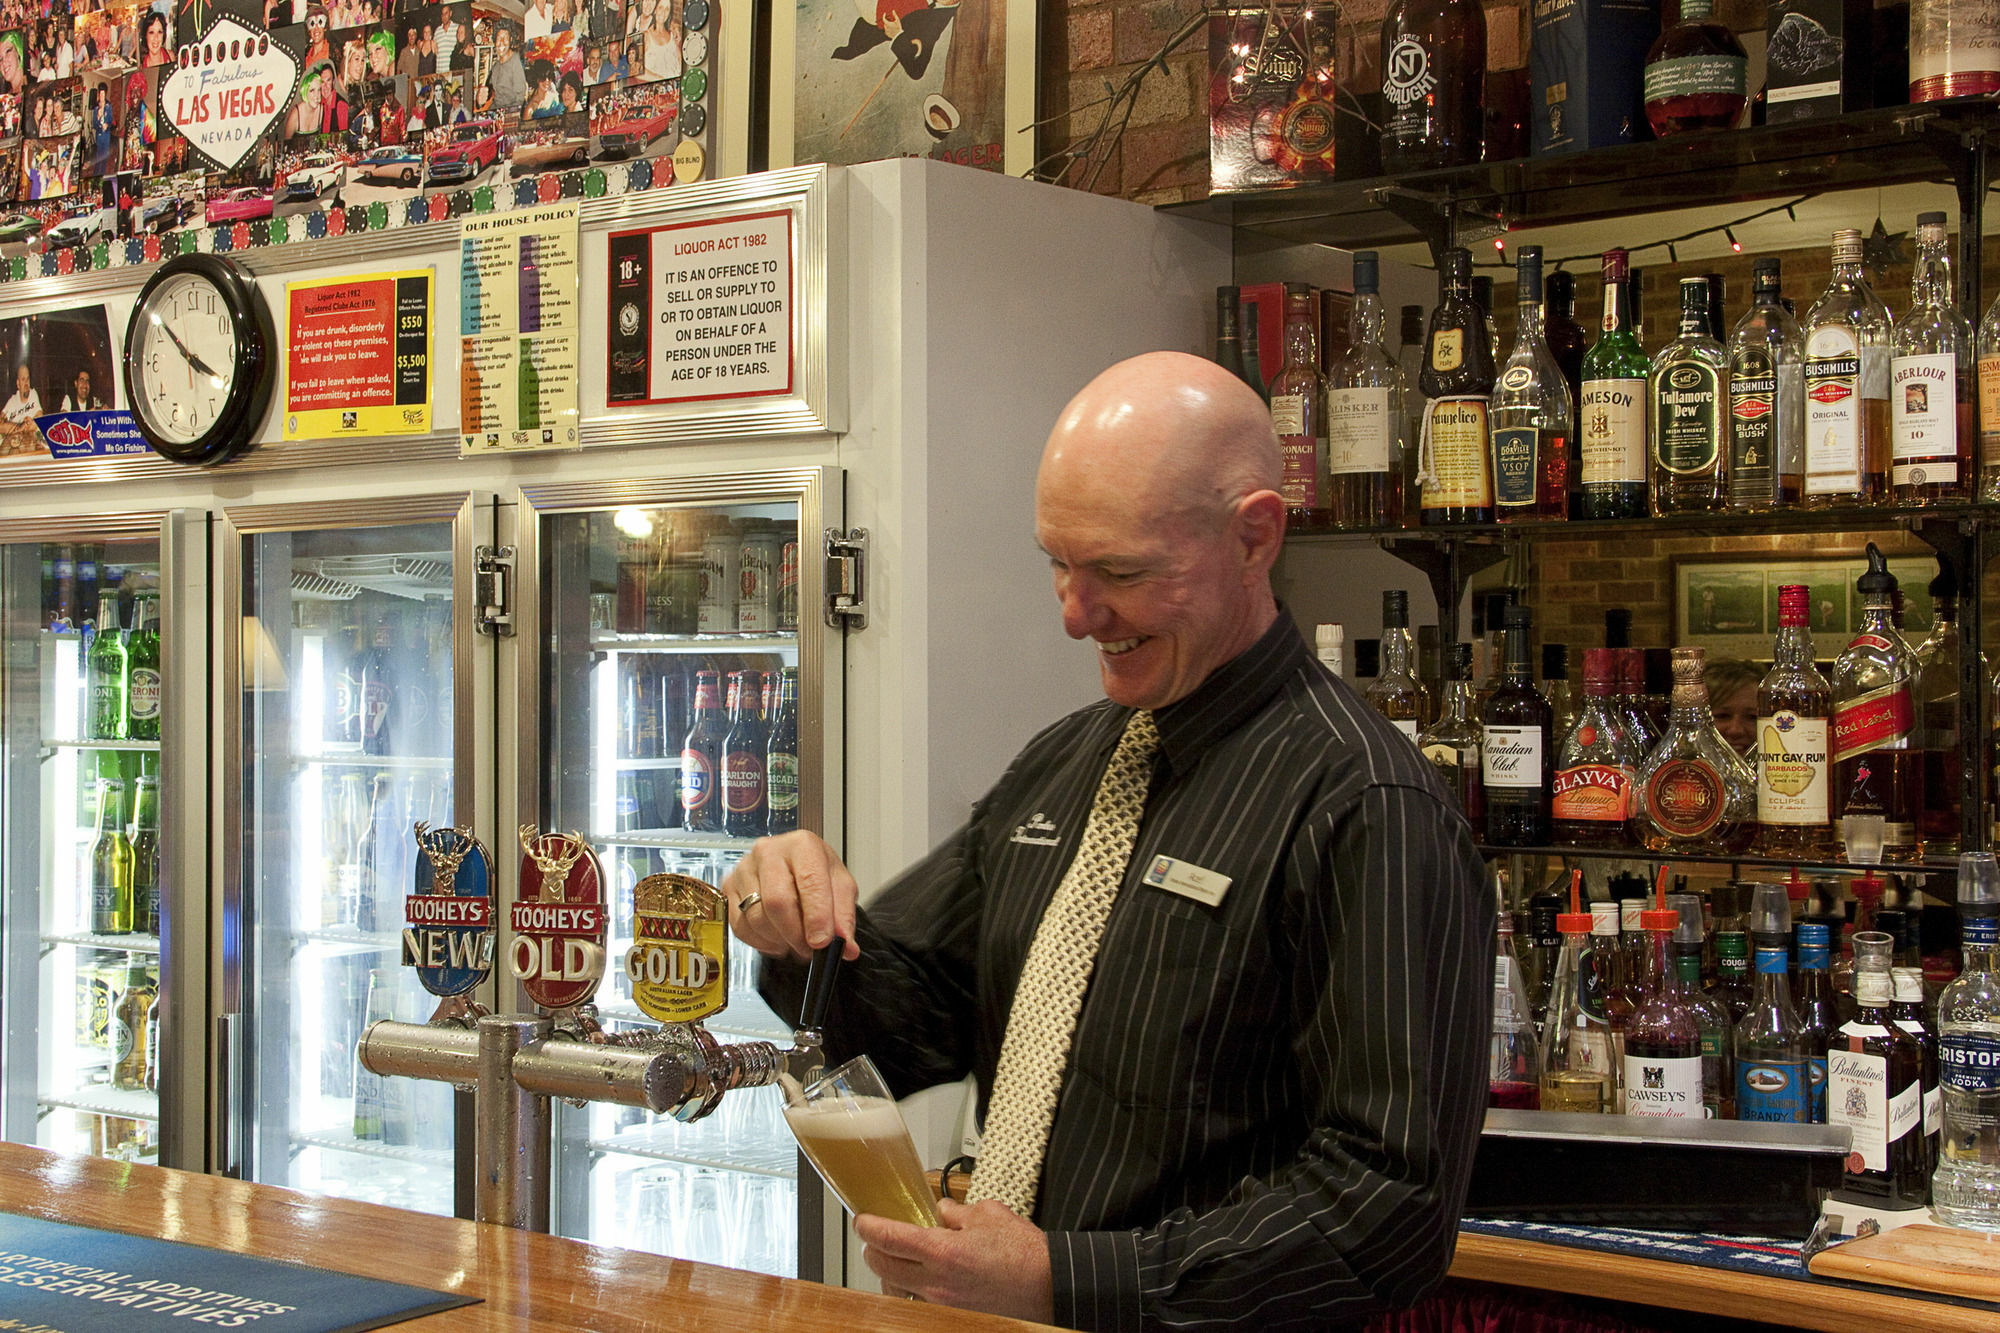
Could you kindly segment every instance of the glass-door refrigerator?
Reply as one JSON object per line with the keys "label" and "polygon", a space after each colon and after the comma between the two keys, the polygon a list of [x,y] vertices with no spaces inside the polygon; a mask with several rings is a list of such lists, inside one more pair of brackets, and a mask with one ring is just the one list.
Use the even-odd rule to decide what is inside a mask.
{"label": "glass-door refrigerator", "polygon": [[[581,831],[603,860],[612,909],[607,971],[596,1000],[607,1028],[647,1025],[620,966],[632,942],[632,886],[649,873],[684,873],[718,886],[757,835],[797,827],[824,831],[838,802],[824,778],[839,680],[839,635],[827,632],[819,612],[830,488],[837,503],[837,472],[808,469],[648,483],[524,487],[517,522],[521,570],[537,591],[521,616],[521,737],[540,737],[540,752],[521,755],[520,811],[544,830]],[[816,1183],[801,1200],[797,1149],[783,1122],[777,1088],[731,1091],[710,1116],[690,1124],[614,1105],[556,1106],[552,1227],[558,1234],[783,1276],[819,1276]],[[758,1039],[789,1045],[795,1016],[774,1014],[756,994],[756,954],[731,937],[729,1004],[706,1024],[723,1042]]]}
{"label": "glass-door refrigerator", "polygon": [[[199,853],[177,834],[205,804],[205,749],[164,686],[205,678],[206,516],[156,513],[0,523],[0,726],[0,848],[0,1132],[6,1139],[71,1152],[198,1167],[162,1145],[167,1121],[186,1114],[199,1132],[199,1112],[172,1095],[185,1053],[167,1035],[166,1013],[199,1014],[202,998]],[[197,874],[183,874],[191,849]],[[185,900],[176,888],[194,879]]]}
{"label": "glass-door refrigerator", "polygon": [[224,810],[222,1065],[223,1168],[244,1178],[440,1214],[468,1212],[454,1096],[447,1084],[375,1076],[358,1065],[355,1044],[367,1023],[383,1018],[426,1023],[436,1007],[399,956],[418,820],[435,827],[473,824],[471,560],[475,526],[491,520],[468,493],[225,510],[223,598],[235,630],[224,668],[227,709]]}

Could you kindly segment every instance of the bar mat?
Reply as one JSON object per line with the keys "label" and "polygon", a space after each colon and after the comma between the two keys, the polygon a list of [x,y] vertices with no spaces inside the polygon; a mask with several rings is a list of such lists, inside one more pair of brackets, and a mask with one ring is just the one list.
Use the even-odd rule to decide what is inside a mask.
{"label": "bar mat", "polygon": [[0,1330],[34,1330],[39,1333],[180,1333],[193,1328],[232,1328],[267,1333],[358,1333],[475,1302],[470,1298],[274,1260],[0,1212]]}

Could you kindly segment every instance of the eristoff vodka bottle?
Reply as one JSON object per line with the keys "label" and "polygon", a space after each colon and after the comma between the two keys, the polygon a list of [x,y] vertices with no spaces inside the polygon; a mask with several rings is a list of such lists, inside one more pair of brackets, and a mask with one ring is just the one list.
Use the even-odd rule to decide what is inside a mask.
{"label": "eristoff vodka bottle", "polygon": [[1940,1222],[2000,1232],[2000,869],[1991,853],[1966,853],[1960,857],[1958,890],[1963,958],[1961,974],[1938,997],[1941,1122],[1937,1168],[1933,1180],[1933,1206]]}

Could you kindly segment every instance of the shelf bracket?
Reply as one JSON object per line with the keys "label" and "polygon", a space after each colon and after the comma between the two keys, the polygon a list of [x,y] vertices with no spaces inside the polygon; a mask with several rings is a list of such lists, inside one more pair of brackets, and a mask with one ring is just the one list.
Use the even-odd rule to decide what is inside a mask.
{"label": "shelf bracket", "polygon": [[1472,240],[1474,231],[1481,237],[1495,235],[1504,230],[1504,221],[1491,209],[1477,209],[1455,196],[1430,195],[1394,186],[1388,186],[1371,192],[1374,202],[1415,229],[1423,239],[1431,256],[1433,267],[1442,269],[1444,252]]}
{"label": "shelf bracket", "polygon": [[1445,654],[1457,639],[1459,610],[1466,585],[1472,576],[1510,556],[1512,540],[1492,537],[1424,536],[1414,535],[1381,537],[1380,546],[1388,553],[1425,574],[1437,604],[1440,651]]}

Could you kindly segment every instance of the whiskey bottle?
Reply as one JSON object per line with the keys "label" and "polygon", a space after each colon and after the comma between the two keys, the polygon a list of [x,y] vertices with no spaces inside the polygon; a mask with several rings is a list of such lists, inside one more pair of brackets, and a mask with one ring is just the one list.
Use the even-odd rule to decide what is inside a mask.
{"label": "whiskey bottle", "polygon": [[1347,347],[1329,369],[1325,407],[1331,522],[1338,528],[1396,527],[1402,523],[1404,385],[1401,371],[1384,344],[1385,313],[1380,296],[1376,253],[1363,251],[1353,257],[1354,298],[1349,320]]}
{"label": "whiskey bottle", "polygon": [[1766,883],[1754,886],[1750,932],[1755,948],[1755,973],[1751,1006],[1734,1030],[1737,1115],[1742,1120],[1811,1124],[1810,1078],[1806,1065],[1806,1043],[1802,1025],[1793,1005],[1788,977],[1791,940],[1789,904],[1784,886]]}
{"label": "whiskey bottle", "polygon": [[1856,582],[1863,601],[1859,630],[1836,661],[1831,681],[1834,702],[1832,731],[1833,809],[1848,860],[1912,862],[1922,859],[1916,820],[1923,804],[1921,752],[1917,747],[1913,692],[1915,663],[1890,618],[1897,583],[1877,545],[1867,544],[1869,568]]}
{"label": "whiskey bottle", "polygon": [[1654,355],[1648,378],[1653,512],[1657,515],[1723,509],[1726,499],[1724,386],[1728,375],[1727,356],[1720,342],[1709,333],[1708,285],[1701,277],[1682,278],[1679,335]]}
{"label": "whiskey bottle", "polygon": [[1224,285],[1216,288],[1217,308],[1216,319],[1215,362],[1249,385],[1250,379],[1244,363],[1240,309],[1240,292],[1236,286]]}
{"label": "whiskey bottle", "polygon": [[1476,714],[1474,688],[1471,678],[1471,645],[1464,643],[1452,644],[1446,664],[1443,701],[1438,720],[1420,734],[1417,742],[1475,831],[1484,828],[1484,795],[1481,753],[1484,735]]}
{"label": "whiskey bottle", "polygon": [[1702,274],[1708,290],[1708,331],[1717,342],[1726,342],[1729,335],[1729,329],[1724,312],[1726,292],[1726,277],[1719,273]]}
{"label": "whiskey bottle", "polygon": [[[1957,622],[1957,583],[1950,566],[1945,564],[1929,586],[1933,604],[1934,625],[1930,635],[1913,650],[1915,677],[1913,700],[1917,715],[1918,743],[1921,749],[1923,802],[1919,816],[1919,830],[1927,855],[1954,855],[1958,849],[1962,798],[1959,719],[1962,651]],[[1978,676],[1986,678],[1984,654]]]}
{"label": "whiskey bottle", "polygon": [[1544,642],[1541,653],[1541,692],[1552,710],[1552,734],[1559,738],[1566,737],[1575,725],[1581,709],[1580,696],[1569,679],[1567,644]]}
{"label": "whiskey bottle", "polygon": [[1977,0],[1910,0],[1908,46],[1909,102],[1917,103],[2000,91],[2000,11]]}
{"label": "whiskey bottle", "polygon": [[1959,976],[1940,993],[1938,1007],[1941,1118],[1938,1159],[1933,1181],[1933,1203],[1940,1222],[2000,1232],[2000,869],[1991,853],[1969,853],[1961,855],[1957,890],[1963,963]]}
{"label": "whiskey bottle", "polygon": [[1408,592],[1395,589],[1383,591],[1383,633],[1381,641],[1381,673],[1366,689],[1365,696],[1369,703],[1414,743],[1426,718],[1429,703],[1428,692],[1416,676],[1415,644],[1408,628]]}
{"label": "whiskey bottle", "polygon": [[1582,360],[1577,432],[1581,442],[1579,517],[1589,519],[1643,518],[1647,512],[1647,467],[1646,394],[1650,364],[1636,336],[1628,295],[1628,252],[1614,248],[1602,256],[1603,310],[1599,337]]}
{"label": "whiskey bottle", "polygon": [[1892,1019],[1918,1043],[1921,1055],[1920,1078],[1922,1093],[1922,1132],[1924,1140],[1924,1172],[1927,1178],[1936,1167],[1941,1111],[1938,1048],[1938,1036],[1926,1013],[1922,968],[1908,966],[1892,966],[1892,1000],[1889,1012]]}
{"label": "whiskey bottle", "polygon": [[1486,19],[1477,0],[1397,0],[1383,20],[1381,34],[1382,93],[1389,115],[1380,140],[1384,171],[1395,174],[1480,162],[1483,144],[1483,84],[1486,66]]}
{"label": "whiskey bottle", "polygon": [[1580,433],[1582,364],[1588,348],[1587,336],[1575,318],[1575,276],[1559,269],[1545,278],[1543,323],[1544,337],[1568,387],[1573,415],[1568,447],[1568,474],[1570,486],[1567,516],[1573,519],[1581,516],[1581,492],[1578,486],[1582,475]]}
{"label": "whiskey bottle", "polygon": [[1563,944],[1556,964],[1542,1040],[1540,1110],[1611,1114],[1617,1110],[1618,1056],[1608,1021],[1584,1002],[1592,915],[1578,910],[1576,885],[1581,872],[1573,873],[1570,911],[1556,918]]}
{"label": "whiskey bottle", "polygon": [[1754,264],[1752,305],[1729,337],[1729,429],[1728,496],[1731,509],[1757,511],[1798,505],[1804,482],[1804,356],[1802,336],[1795,320],[1780,301],[1780,260],[1765,257]]}
{"label": "whiskey bottle", "polygon": [[1489,451],[1489,401],[1494,381],[1492,342],[1482,313],[1471,297],[1471,258],[1468,250],[1454,249],[1446,252],[1441,277],[1441,296],[1428,324],[1424,365],[1418,382],[1426,403],[1418,475],[1423,522],[1427,525],[1492,522],[1494,517],[1493,481]]}
{"label": "whiskey bottle", "polygon": [[1664,907],[1664,897],[1660,908],[1642,911],[1640,924],[1650,937],[1650,972],[1659,980],[1633,1012],[1626,1031],[1624,1051],[1624,1113],[1629,1116],[1699,1120],[1704,1117],[1702,1042],[1701,1026],[1690,1003],[1688,990],[1678,971],[1668,964],[1669,938],[1679,923],[1679,912]]}
{"label": "whiskey bottle", "polygon": [[1861,931],[1853,936],[1855,1017],[1842,1026],[1828,1054],[1828,1124],[1849,1126],[1853,1138],[1839,1196],[1894,1209],[1913,1209],[1926,1203],[1927,1186],[1922,1119],[1921,1051],[1918,1043],[1897,1025],[1889,1014],[1893,991],[1890,969],[1891,937],[1880,931]]}
{"label": "whiskey bottle", "polygon": [[1978,464],[1978,499],[1985,501],[2000,500],[2000,298],[1996,298],[1982,319],[1977,334]]}
{"label": "whiskey bottle", "polygon": [[1891,322],[1890,312],[1868,286],[1863,270],[1861,233],[1853,228],[1835,231],[1832,246],[1833,271],[1827,288],[1809,310],[1804,322],[1806,475],[1804,505],[1815,508],[1877,503],[1886,497],[1889,480],[1889,361]]}
{"label": "whiskey bottle", "polygon": [[1679,647],[1672,649],[1672,705],[1667,731],[1645,760],[1634,783],[1640,798],[1639,837],[1646,849],[1657,852],[1708,854],[1729,849],[1746,839],[1755,808],[1755,775],[1716,729],[1702,677],[1704,654],[1701,648]]}
{"label": "whiskey bottle", "polygon": [[1508,607],[1505,618],[1505,664],[1501,679],[1486,702],[1482,713],[1483,771],[1486,807],[1486,841],[1493,846],[1538,846],[1550,841],[1550,795],[1553,784],[1555,752],[1551,731],[1551,710],[1533,686],[1529,648],[1531,615],[1526,607]]}
{"label": "whiskey bottle", "polygon": [[1917,249],[1912,271],[1910,308],[1892,324],[1890,388],[1893,496],[1898,504],[1919,505],[1963,499],[1971,488],[1974,368],[1972,331],[1957,305],[1951,269],[1945,213],[1931,211],[1918,216]]}
{"label": "whiskey bottle", "polygon": [[1697,895],[1686,893],[1668,894],[1666,903],[1676,911],[1679,919],[1671,941],[1671,956],[1701,1030],[1702,1076],[1704,1119],[1732,1119],[1737,1118],[1733,1047],[1733,1019],[1727,1005],[1702,989],[1702,973],[1704,933],[1701,900]]}
{"label": "whiskey bottle", "polygon": [[1809,587],[1790,583],[1779,588],[1779,628],[1774,644],[1774,661],[1758,687],[1756,764],[1757,782],[1757,833],[1751,850],[1757,855],[1822,861],[1834,853],[1829,801],[1831,782],[1829,753],[1832,700],[1829,684],[1816,667],[1809,625]]}
{"label": "whiskey bottle", "polygon": [[1584,655],[1584,701],[1581,715],[1564,737],[1558,754],[1552,803],[1553,841],[1562,846],[1607,848],[1626,846],[1630,841],[1629,822],[1633,814],[1633,778],[1642,758],[1615,707],[1616,662],[1610,649],[1587,649]]}
{"label": "whiskey bottle", "polygon": [[1681,0],[1679,21],[1666,26],[1647,52],[1643,80],[1644,109],[1655,135],[1663,139],[1685,133],[1732,128],[1740,117],[1747,100],[1747,53],[1730,26],[1712,17],[1712,0]]}
{"label": "whiskey bottle", "polygon": [[1301,283],[1284,284],[1284,362],[1271,385],[1270,408],[1282,455],[1281,491],[1287,507],[1287,527],[1294,529],[1324,526],[1329,518],[1325,499],[1327,444],[1324,422],[1317,330],[1310,287]]}
{"label": "whiskey bottle", "polygon": [[1569,443],[1575,411],[1565,379],[1542,331],[1541,247],[1524,245],[1517,253],[1517,320],[1514,345],[1491,396],[1493,470],[1497,517],[1502,522],[1563,520],[1568,517]]}

